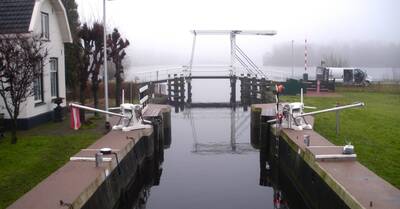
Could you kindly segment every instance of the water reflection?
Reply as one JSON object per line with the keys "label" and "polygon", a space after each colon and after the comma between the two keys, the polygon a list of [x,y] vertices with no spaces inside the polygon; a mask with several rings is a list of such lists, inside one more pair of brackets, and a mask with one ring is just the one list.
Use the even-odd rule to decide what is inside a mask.
{"label": "water reflection", "polygon": [[164,151],[159,151],[158,153],[156,152],[149,158],[145,159],[143,165],[139,167],[134,179],[131,180],[131,182],[126,191],[124,191],[119,203],[114,209],[143,209],[147,208],[147,202],[151,192],[151,187],[160,185],[160,178],[162,174],[163,169],[162,168],[163,155]]}
{"label": "water reflection", "polygon": [[[192,152],[196,154],[204,155],[219,154],[245,154],[249,152],[257,152],[250,145],[248,142],[237,142],[237,139],[242,136],[244,132],[248,130],[250,114],[248,112],[244,112],[236,111],[232,109],[226,109],[226,112],[230,112],[229,116],[230,122],[230,136],[229,140],[211,139],[199,139],[197,134],[196,123],[190,107],[183,112],[184,117],[190,121],[191,131],[192,129],[193,148]],[[229,118],[225,115],[217,116],[214,114],[203,114],[195,116],[197,120],[204,119],[208,119],[217,117],[220,118]]]}
{"label": "water reflection", "polygon": [[276,140],[271,137],[271,139],[261,139],[257,144],[259,147],[260,177],[259,184],[262,186],[269,187],[273,189],[273,204],[275,209],[286,209],[290,208],[294,209],[298,208],[301,209],[305,209],[309,208],[303,200],[300,193],[298,193],[296,189],[282,170],[279,163],[285,163],[280,161],[279,157],[274,153],[274,147],[272,146],[272,142],[267,140]]}
{"label": "water reflection", "polygon": [[[306,208],[286,179],[279,171],[279,162],[273,159],[268,149],[264,146],[260,145],[259,149],[253,148],[250,143],[250,113],[240,110],[232,111],[228,108],[208,108],[204,109],[187,109],[183,112],[172,115],[172,138],[174,142],[169,149],[155,157],[148,159],[132,183],[124,202],[117,208],[124,209],[141,208],[158,209],[187,208],[202,209],[207,208],[230,209],[249,209],[296,208]],[[165,161],[161,162],[165,155]]]}

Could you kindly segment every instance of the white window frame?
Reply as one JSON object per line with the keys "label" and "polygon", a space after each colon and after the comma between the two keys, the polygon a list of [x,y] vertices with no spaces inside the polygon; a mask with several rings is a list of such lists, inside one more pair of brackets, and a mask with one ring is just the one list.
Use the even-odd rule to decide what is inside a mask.
{"label": "white window frame", "polygon": [[59,97],[59,84],[58,73],[59,67],[58,62],[58,58],[54,57],[53,57],[49,59],[50,71],[50,86],[51,98],[55,98]]}
{"label": "white window frame", "polygon": [[41,12],[41,37],[46,40],[50,40],[50,36],[49,21],[49,14],[45,12]]}
{"label": "white window frame", "polygon": [[[43,103],[44,101],[44,96],[43,79],[43,65],[41,62],[37,65],[39,65],[41,72],[38,77],[36,77],[33,83],[34,93],[34,102],[37,103]],[[37,89],[38,88],[40,89]]]}

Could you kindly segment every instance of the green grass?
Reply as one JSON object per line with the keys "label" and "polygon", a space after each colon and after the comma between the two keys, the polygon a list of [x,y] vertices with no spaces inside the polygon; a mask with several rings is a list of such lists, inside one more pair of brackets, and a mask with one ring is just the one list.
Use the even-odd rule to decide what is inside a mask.
{"label": "green grass", "polygon": [[[375,87],[371,87],[374,91],[368,93],[368,88],[363,90],[354,90],[346,88],[338,88],[340,96],[331,98],[325,97],[306,97],[304,101],[307,106],[315,106],[320,109],[333,107],[337,102],[341,104],[349,104],[360,100],[366,104],[365,108],[344,110],[340,114],[340,133],[336,137],[336,118],[335,113],[328,113],[317,115],[314,129],[319,133],[336,145],[344,145],[346,139],[354,145],[358,160],[364,165],[399,189],[400,187],[400,97],[400,93],[396,91],[387,94],[386,91],[377,92]],[[299,101],[298,97],[292,97],[286,96],[283,100],[292,101]]]}
{"label": "green grass", "polygon": [[68,161],[70,156],[74,155],[81,149],[85,148],[91,144],[103,135],[103,120],[93,119],[89,125],[85,125],[81,130],[77,131],[69,129],[69,122],[65,121],[61,123],[48,123],[32,129],[28,131],[22,131],[18,132],[18,141],[16,145],[10,144],[10,134],[6,133],[6,137],[0,140],[0,208],[5,208],[48,176]]}

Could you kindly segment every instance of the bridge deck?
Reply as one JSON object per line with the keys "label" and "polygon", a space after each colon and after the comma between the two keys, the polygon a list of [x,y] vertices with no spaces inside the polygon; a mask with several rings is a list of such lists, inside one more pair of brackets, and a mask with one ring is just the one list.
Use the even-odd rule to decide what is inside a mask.
{"label": "bridge deck", "polygon": [[[239,76],[228,76],[230,75],[222,76],[216,76],[204,75],[202,76],[193,76],[183,77],[186,79],[196,80],[197,79],[205,79],[203,80],[212,79],[230,79],[235,78],[233,79],[239,80],[243,77]],[[154,83],[152,84],[161,83],[165,83],[169,81],[167,80],[174,80],[174,77],[169,78],[171,79],[163,79],[151,81],[147,81],[139,82],[141,84],[145,84]],[[257,79],[259,80],[262,79],[258,77]],[[250,79],[252,77],[246,77]],[[181,77],[176,77],[179,78]]]}

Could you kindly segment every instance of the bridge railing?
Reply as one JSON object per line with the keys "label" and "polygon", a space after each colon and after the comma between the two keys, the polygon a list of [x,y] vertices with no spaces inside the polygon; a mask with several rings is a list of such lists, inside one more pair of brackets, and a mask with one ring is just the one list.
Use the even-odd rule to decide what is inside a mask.
{"label": "bridge railing", "polygon": [[[221,66],[215,65],[213,66],[205,65],[203,66],[193,66],[191,70],[189,66],[176,67],[170,68],[166,68],[162,69],[162,68],[144,71],[136,72],[130,72],[125,80],[132,80],[136,81],[140,83],[153,81],[158,81],[167,80],[169,75],[171,76],[175,75],[187,77],[192,76],[228,76],[232,74],[238,76],[242,74],[248,75],[248,70],[243,67],[235,67],[234,69],[229,66]],[[255,75],[254,73],[249,76],[254,77]],[[257,75],[258,77],[262,77],[261,75]]]}

